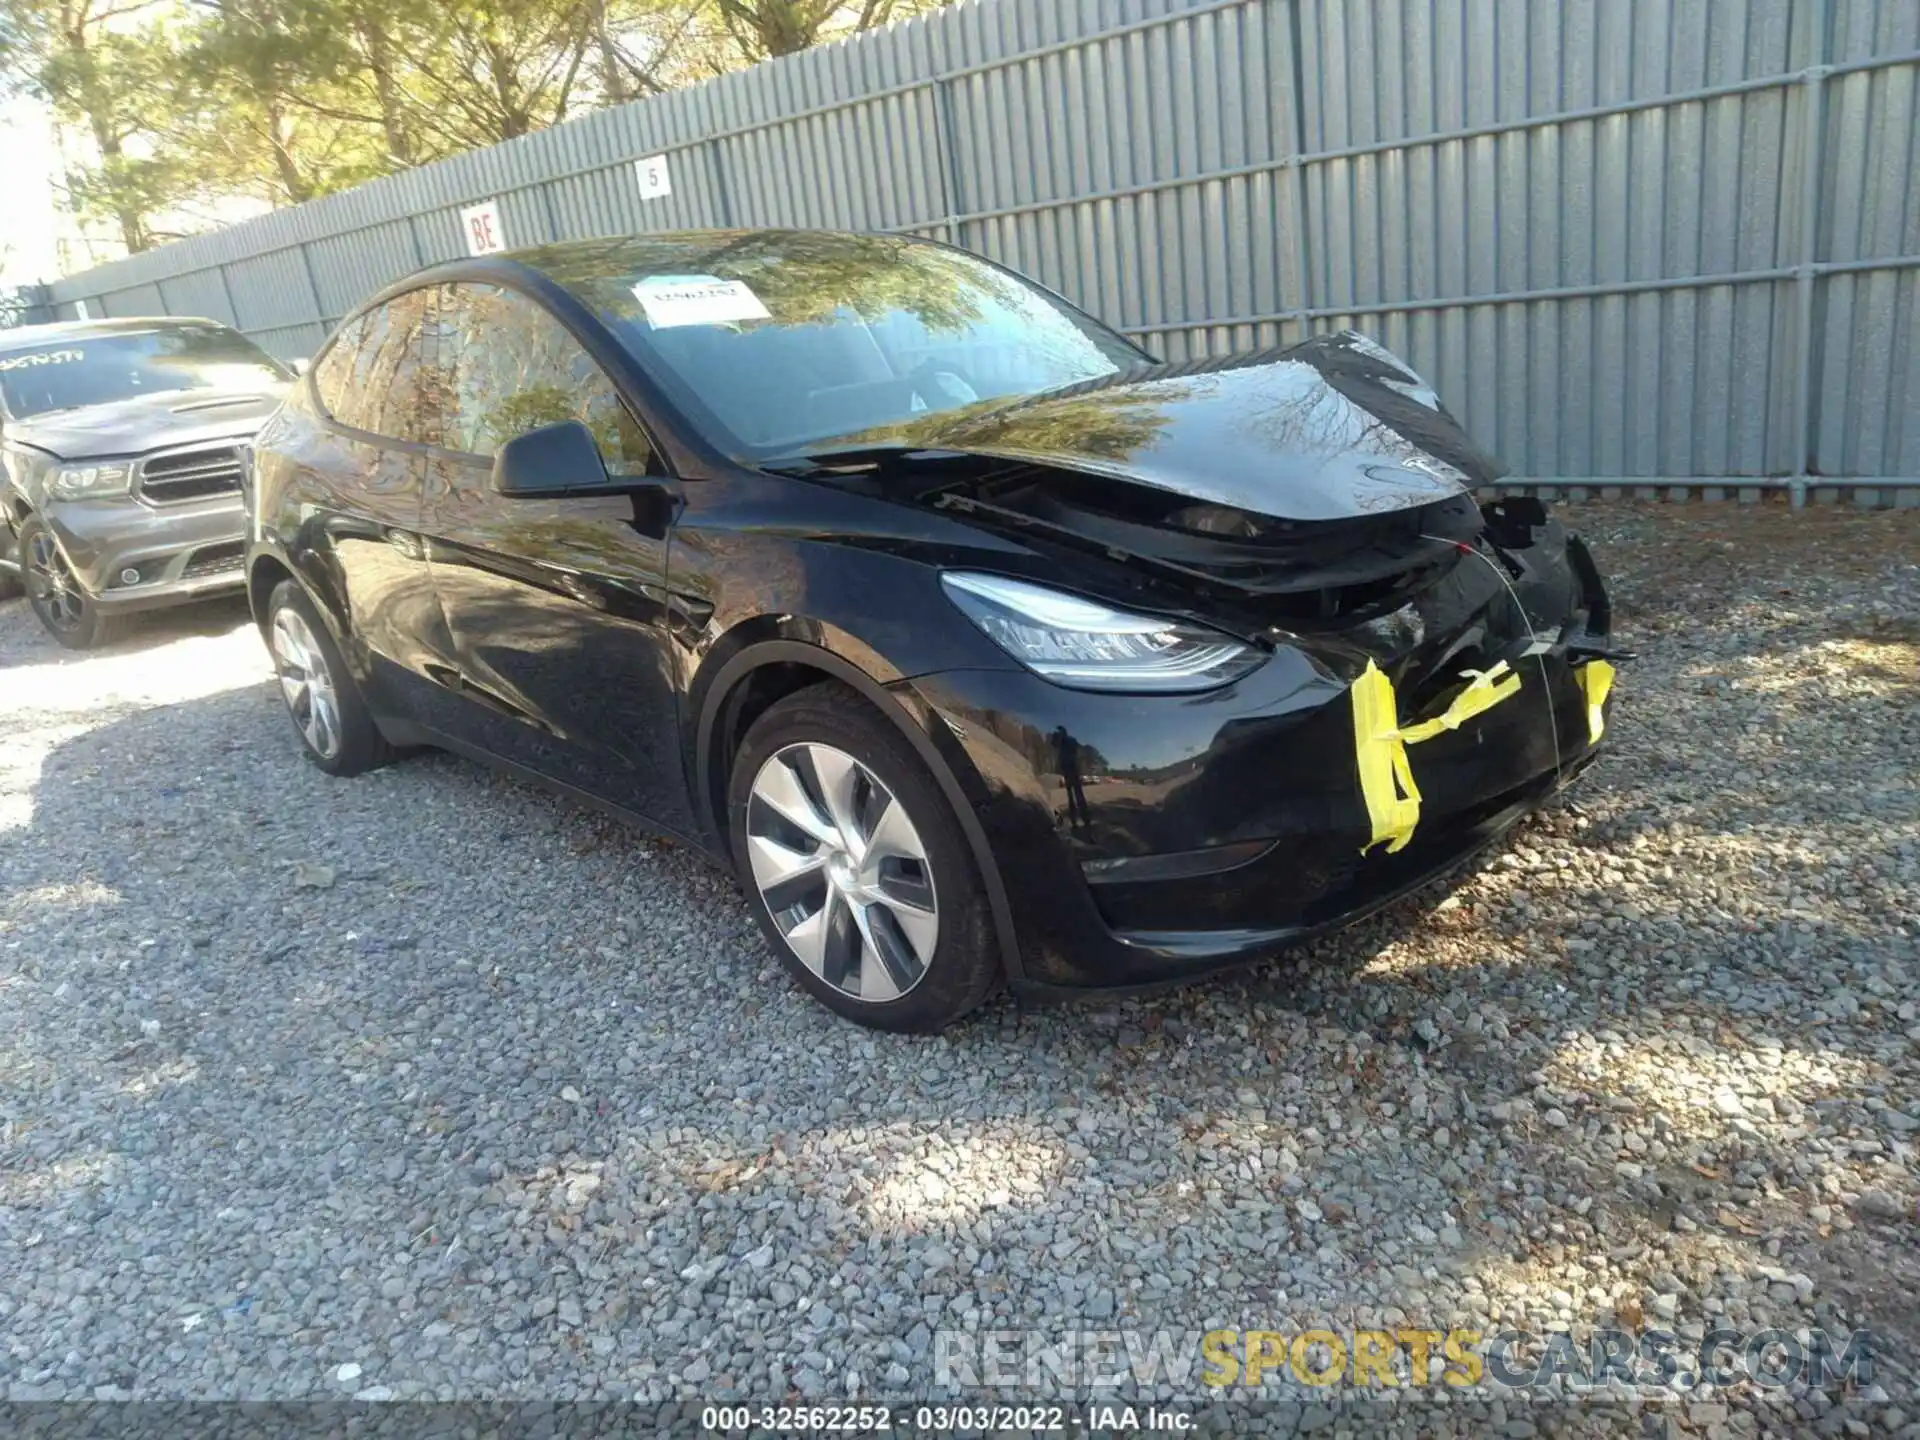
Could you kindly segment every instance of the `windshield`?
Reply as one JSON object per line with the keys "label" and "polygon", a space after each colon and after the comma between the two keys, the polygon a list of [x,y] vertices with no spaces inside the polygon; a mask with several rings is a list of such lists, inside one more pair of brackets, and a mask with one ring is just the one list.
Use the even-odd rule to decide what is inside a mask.
{"label": "windshield", "polygon": [[212,325],[159,327],[154,330],[77,335],[37,347],[0,351],[0,394],[7,412],[15,418],[136,398],[145,394],[201,390],[271,389],[287,382],[290,376],[262,350],[234,331]]}
{"label": "windshield", "polygon": [[1151,358],[1113,332],[1024,280],[969,254],[898,237],[788,234],[739,237],[700,255],[696,269],[565,278],[565,282],[606,321],[707,438],[725,453],[755,459],[829,448],[837,441],[924,414],[1032,395],[1148,363]]}

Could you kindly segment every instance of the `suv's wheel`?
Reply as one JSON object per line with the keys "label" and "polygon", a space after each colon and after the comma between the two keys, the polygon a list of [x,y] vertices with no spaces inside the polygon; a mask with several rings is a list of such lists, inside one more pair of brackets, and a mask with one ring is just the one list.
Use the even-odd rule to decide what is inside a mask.
{"label": "suv's wheel", "polygon": [[16,534],[17,556],[29,604],[44,627],[61,645],[77,650],[92,649],[109,643],[121,634],[125,618],[104,614],[73,572],[49,525],[38,515],[29,515],[20,525]]}
{"label": "suv's wheel", "polygon": [[331,636],[304,592],[292,581],[282,581],[269,597],[265,630],[283,697],[305,754],[321,769],[336,776],[350,776],[376,767],[391,758],[391,750],[380,733]]}
{"label": "suv's wheel", "polygon": [[997,988],[1001,974],[984,886],[958,824],[939,787],[902,735],[852,690],[829,682],[800,691],[771,708],[751,726],[734,760],[729,786],[729,819],[736,869],[769,939],[801,984],[839,1014],[878,1029],[925,1032],[940,1029],[982,1004]]}

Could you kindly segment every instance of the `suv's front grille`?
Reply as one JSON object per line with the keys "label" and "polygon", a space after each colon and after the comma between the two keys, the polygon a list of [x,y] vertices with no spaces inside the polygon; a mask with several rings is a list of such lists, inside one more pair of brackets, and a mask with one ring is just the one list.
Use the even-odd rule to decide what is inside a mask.
{"label": "suv's front grille", "polygon": [[232,445],[173,453],[148,459],[140,467],[139,492],[145,499],[158,504],[173,503],[238,492],[241,488],[242,466],[239,450]]}

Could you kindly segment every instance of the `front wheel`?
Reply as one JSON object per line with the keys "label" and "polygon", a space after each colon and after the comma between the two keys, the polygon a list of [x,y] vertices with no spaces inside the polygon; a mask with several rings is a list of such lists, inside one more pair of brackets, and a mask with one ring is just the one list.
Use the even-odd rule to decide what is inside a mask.
{"label": "front wheel", "polygon": [[764,931],[798,982],[839,1014],[876,1029],[936,1032],[978,1007],[998,988],[1001,972],[984,884],[955,816],[932,775],[897,729],[849,688],[829,682],[798,692],[769,709],[749,730],[735,758],[729,785],[729,819],[736,868]]}
{"label": "front wheel", "polygon": [[265,630],[283,699],[306,756],[323,771],[338,776],[356,775],[385,763],[392,753],[377,727],[330,634],[309,599],[294,581],[281,582],[269,596]]}
{"label": "front wheel", "polygon": [[20,553],[10,520],[0,512],[0,601],[12,599],[23,593],[24,587],[19,569]]}
{"label": "front wheel", "polygon": [[31,515],[21,523],[16,536],[17,557],[29,604],[42,626],[61,646],[84,651],[108,644],[121,635],[125,617],[106,615],[75,575],[51,528],[39,515]]}

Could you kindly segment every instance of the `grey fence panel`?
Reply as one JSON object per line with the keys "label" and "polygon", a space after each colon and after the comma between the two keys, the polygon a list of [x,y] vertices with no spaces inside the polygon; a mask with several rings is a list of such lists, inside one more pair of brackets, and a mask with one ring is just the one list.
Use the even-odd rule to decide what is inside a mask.
{"label": "grey fence panel", "polygon": [[131,285],[124,289],[109,291],[98,297],[98,314],[115,317],[142,316],[167,313],[165,301],[157,282]]}
{"label": "grey fence panel", "polygon": [[[1514,468],[1532,474],[1616,475],[1759,474],[1790,465],[1769,369],[1776,298],[1769,286],[1622,288],[1775,267],[1786,135],[1781,94],[1759,91],[1672,105],[1664,97],[1786,70],[1789,4],[1758,2],[1716,36],[1711,23],[1732,7],[1703,0],[1644,0],[1593,7],[1417,0],[1386,6],[1338,0],[1302,11],[1314,305],[1325,324],[1372,323],[1403,336],[1409,359],[1430,373],[1472,429],[1495,440]],[[1662,410],[1667,396],[1688,408],[1682,424]],[[1398,312],[1394,297],[1421,302],[1421,311]],[[1669,371],[1690,378],[1676,394]]]}
{"label": "grey fence panel", "polygon": [[[1865,268],[1833,274],[1825,282],[1814,336],[1819,369],[1814,403],[1817,472],[1832,475],[1920,474],[1920,268]],[[1860,264],[1877,257],[1920,254],[1920,67],[1906,66],[1842,74],[1827,81],[1820,209],[1822,258]],[[1835,6],[1832,58],[1842,63],[1920,49],[1920,7],[1907,0],[1855,0]]]}
{"label": "grey fence panel", "polygon": [[273,250],[228,264],[224,269],[239,318],[239,328],[249,333],[292,326],[325,319],[326,313],[310,263],[310,256],[304,245]]}
{"label": "grey fence panel", "polygon": [[[952,240],[1027,271],[1174,360],[1282,344],[1341,325],[1365,329],[1411,360],[1528,482],[1786,485],[1797,497],[1828,476],[1920,482],[1920,11],[1910,0],[968,0],[933,15],[576,121],[70,277],[52,288],[60,314],[200,313],[231,320],[282,355],[309,354],[344,310],[395,277],[467,253],[460,209],[495,200],[509,244],[696,227],[787,225],[888,229]],[[644,199],[635,162],[665,154],[671,193]]]}
{"label": "grey fence panel", "polygon": [[160,301],[160,310],[165,314],[197,316],[212,319],[228,325],[235,325],[238,319],[221,272],[217,270],[206,270],[157,281],[156,288]]}
{"label": "grey fence panel", "polygon": [[316,352],[331,331],[332,325],[315,321],[257,329],[250,332],[253,339],[272,354],[290,358],[311,356]]}
{"label": "grey fence panel", "polygon": [[421,267],[421,257],[414,243],[412,226],[405,221],[372,225],[359,231],[307,243],[305,252],[319,299],[319,309],[324,320],[336,321],[372,291]]}

